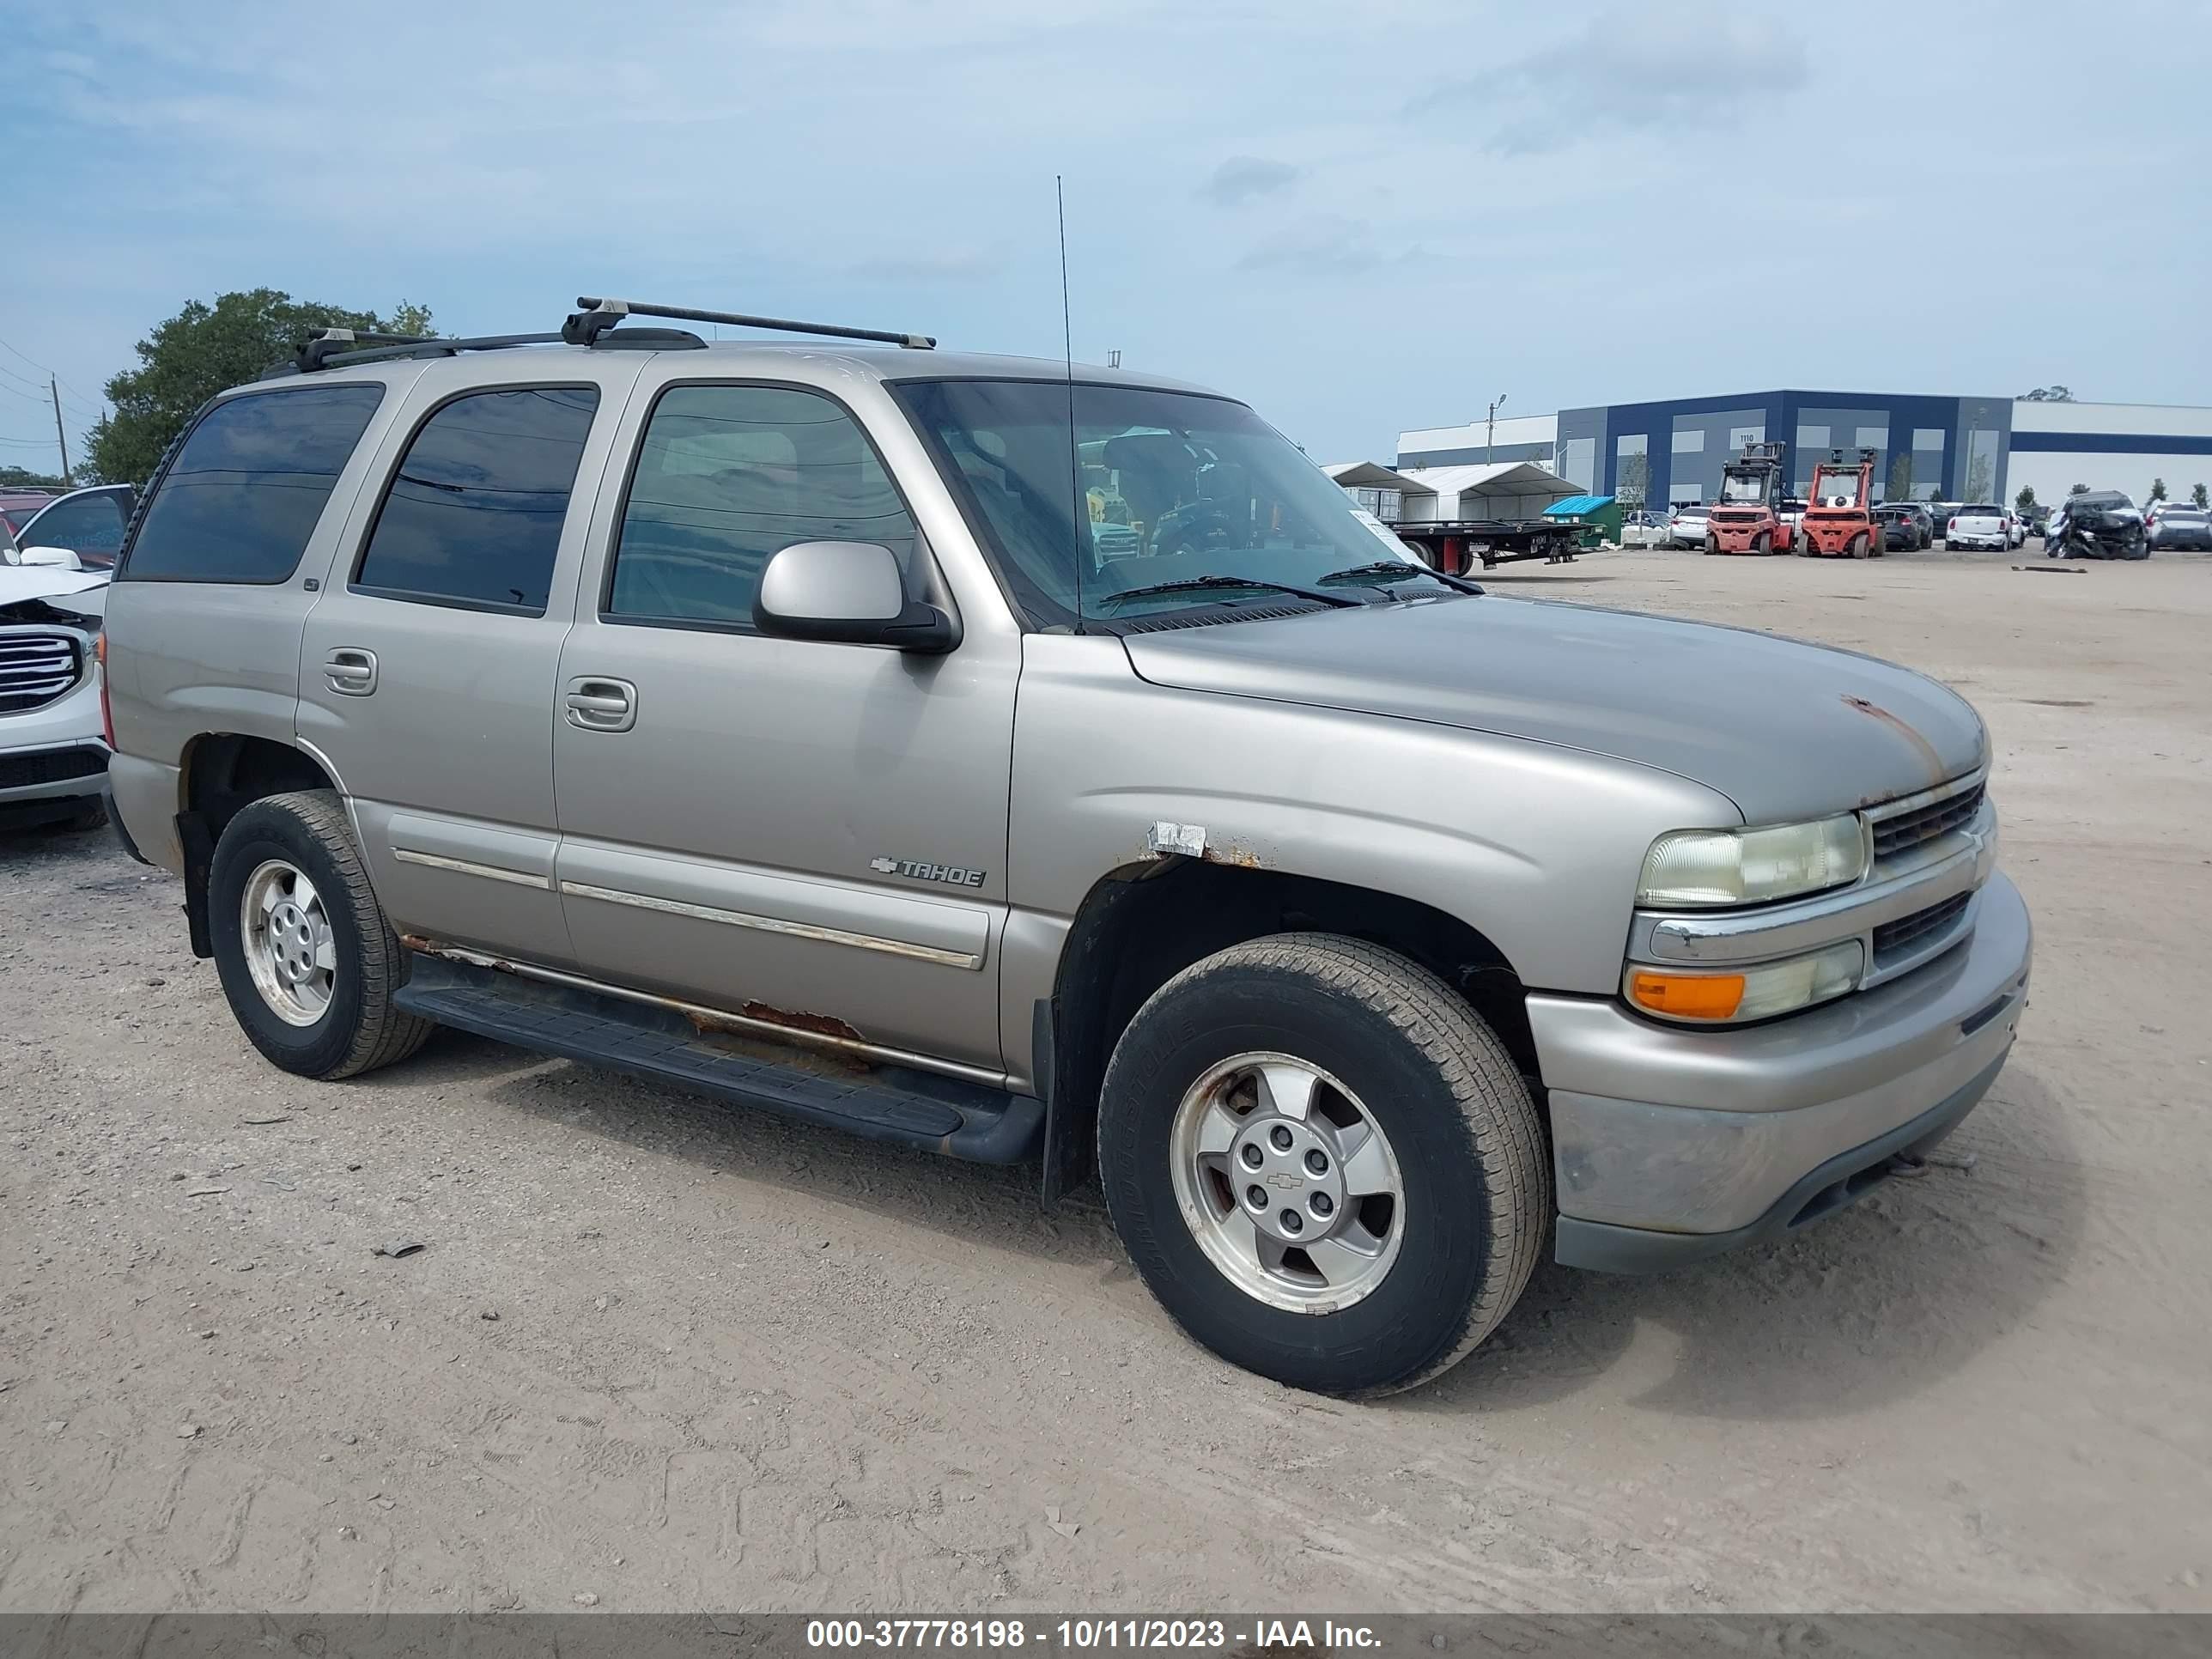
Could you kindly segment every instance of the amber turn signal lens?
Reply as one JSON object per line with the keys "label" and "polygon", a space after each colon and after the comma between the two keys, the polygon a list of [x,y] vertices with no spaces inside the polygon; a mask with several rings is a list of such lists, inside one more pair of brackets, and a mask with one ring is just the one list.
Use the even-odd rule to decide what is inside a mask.
{"label": "amber turn signal lens", "polygon": [[1743,975],[1678,975],[1638,969],[1631,976],[1630,993],[1632,1001],[1648,1011],[1676,1018],[1725,1020],[1734,1017],[1742,1001],[1746,982]]}

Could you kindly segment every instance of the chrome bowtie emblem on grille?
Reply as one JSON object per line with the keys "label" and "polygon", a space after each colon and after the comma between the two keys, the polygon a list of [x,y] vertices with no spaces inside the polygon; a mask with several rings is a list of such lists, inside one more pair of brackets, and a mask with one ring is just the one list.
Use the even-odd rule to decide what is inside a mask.
{"label": "chrome bowtie emblem on grille", "polygon": [[1278,1171],[1269,1175],[1267,1179],[1268,1184],[1285,1192],[1301,1188],[1304,1183],[1301,1176],[1286,1171]]}
{"label": "chrome bowtie emblem on grille", "polygon": [[878,872],[887,874],[895,873],[898,866],[896,861],[886,857],[878,857],[870,860],[870,868]]}

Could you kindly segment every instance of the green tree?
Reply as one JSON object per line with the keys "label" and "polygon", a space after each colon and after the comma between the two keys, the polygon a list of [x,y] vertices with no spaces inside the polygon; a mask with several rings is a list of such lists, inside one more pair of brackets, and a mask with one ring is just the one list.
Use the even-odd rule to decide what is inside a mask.
{"label": "green tree", "polygon": [[1621,457],[1618,462],[1616,492],[1624,507],[1640,510],[1645,504],[1649,482],[1649,463],[1647,455],[1639,453]]}
{"label": "green tree", "polygon": [[85,471],[106,482],[144,483],[168,444],[206,398],[228,387],[252,380],[265,368],[287,358],[319,329],[332,326],[408,333],[430,332],[431,314],[427,307],[402,302],[387,319],[368,312],[303,301],[268,288],[219,295],[211,305],[194,299],[135,346],[140,365],[114,375],[104,387],[113,412],[101,419],[88,434]]}
{"label": "green tree", "polygon": [[2069,495],[2078,495],[2083,494],[2089,493],[2089,487],[2085,483],[2077,483],[2069,487]]}
{"label": "green tree", "polygon": [[41,473],[15,465],[0,466],[0,487],[60,489],[68,487],[60,475]]}
{"label": "green tree", "polygon": [[1987,455],[1976,454],[1970,462],[1966,486],[1966,498],[1972,502],[1986,500],[1993,489],[1992,465]]}
{"label": "green tree", "polygon": [[2162,477],[2154,477],[2147,499],[2150,501],[2161,501],[2166,500],[2168,496],[2167,486]]}
{"label": "green tree", "polygon": [[2212,498],[2208,498],[2207,485],[2200,481],[2192,487],[2191,499],[2193,505],[2201,509],[2212,506]]}
{"label": "green tree", "polygon": [[1900,451],[1893,456],[1888,476],[1887,499],[1902,501],[1911,500],[1913,477],[1912,456],[1909,451]]}
{"label": "green tree", "polygon": [[2014,506],[2017,512],[2024,516],[2037,505],[2037,499],[2032,485],[2023,485],[2016,494]]}

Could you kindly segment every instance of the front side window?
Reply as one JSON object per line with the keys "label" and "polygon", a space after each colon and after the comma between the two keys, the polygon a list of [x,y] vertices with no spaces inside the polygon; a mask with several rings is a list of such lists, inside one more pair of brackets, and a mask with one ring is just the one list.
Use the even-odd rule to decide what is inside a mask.
{"label": "front side window", "polygon": [[762,571],[774,554],[795,543],[821,540],[865,542],[889,546],[911,574],[917,533],[902,498],[861,428],[840,404],[812,391],[764,385],[722,384],[673,386],[662,393],[648,418],[628,491],[603,614],[616,618],[750,629]]}
{"label": "front side window", "polygon": [[193,428],[159,482],[130,550],[124,574],[132,580],[264,584],[286,582],[295,571],[339,475],[385,393],[381,383],[356,383],[240,395],[215,404]]}
{"label": "front side window", "polygon": [[[1164,609],[1267,599],[1267,583],[1306,586],[1389,562],[1405,566],[1404,580],[1423,578],[1425,571],[1390,532],[1359,516],[1357,503],[1300,451],[1244,405],[1203,395],[1040,380],[950,380],[894,383],[891,389],[927,442],[1032,625],[1052,628],[1081,617],[1128,623]],[[1208,587],[1158,592],[1168,584],[1194,581]],[[1236,593],[1235,580],[1255,583],[1251,592]],[[1075,533],[1079,498],[1083,534]]]}
{"label": "front side window", "polygon": [[416,433],[392,478],[353,581],[356,589],[388,597],[542,614],[546,607],[553,566],[580,457],[599,400],[595,386],[511,388],[469,393],[441,405]]}
{"label": "front side window", "polygon": [[62,499],[39,514],[25,530],[22,545],[66,549],[77,554],[85,568],[110,568],[120,550],[130,508],[129,492],[123,489],[102,489]]}

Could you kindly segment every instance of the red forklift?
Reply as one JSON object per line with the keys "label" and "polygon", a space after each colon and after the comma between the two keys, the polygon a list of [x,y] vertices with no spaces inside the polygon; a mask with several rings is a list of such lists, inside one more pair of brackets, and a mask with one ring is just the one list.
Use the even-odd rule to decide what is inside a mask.
{"label": "red forklift", "polygon": [[1725,465],[1718,500],[1708,513],[1708,532],[1704,550],[1706,554],[1779,554],[1792,551],[1796,533],[1777,509],[1784,447],[1781,442],[1746,442],[1741,457]]}
{"label": "red forklift", "polygon": [[1873,518],[1871,489],[1878,451],[1870,447],[1859,450],[1857,460],[1847,460],[1842,449],[1832,450],[1827,459],[1815,465],[1801,529],[1800,553],[1808,556],[1880,557],[1885,550],[1883,527]]}

